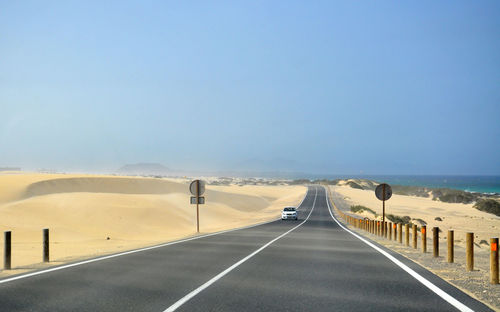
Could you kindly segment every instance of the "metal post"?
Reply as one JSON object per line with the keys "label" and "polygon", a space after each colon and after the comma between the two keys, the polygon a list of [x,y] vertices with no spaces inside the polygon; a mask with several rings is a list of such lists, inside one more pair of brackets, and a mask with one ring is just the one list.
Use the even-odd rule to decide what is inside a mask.
{"label": "metal post", "polygon": [[413,248],[416,249],[417,249],[417,225],[415,224],[414,223],[412,227],[413,241]]}
{"label": "metal post", "polygon": [[[382,186],[382,190],[383,212],[383,217],[382,221],[385,222],[385,192],[386,194],[385,182]],[[386,236],[387,238],[387,235]]]}
{"label": "metal post", "polygon": [[433,227],[433,257],[439,257],[439,228],[437,227]]}
{"label": "metal post", "polygon": [[466,267],[467,271],[473,271],[474,265],[474,250],[473,246],[474,242],[474,234],[470,232],[469,232],[467,233],[466,234]]}
{"label": "metal post", "polygon": [[409,224],[407,224],[409,223],[405,224],[405,245],[408,246],[409,246]]}
{"label": "metal post", "polygon": [[426,253],[426,227],[424,224],[421,228],[422,247],[422,252],[425,253]]}
{"label": "metal post", "polygon": [[197,233],[201,232],[199,230],[199,180],[196,180],[196,200],[197,218]]}
{"label": "metal post", "polygon": [[11,268],[11,231],[5,231],[4,234],[4,269],[6,270],[10,270]]}
{"label": "metal post", "polygon": [[490,250],[491,248],[490,255],[490,283],[493,284],[499,284],[499,254],[498,247],[499,239],[497,238],[490,238]]}
{"label": "metal post", "polygon": [[447,239],[448,246],[448,250],[447,259],[448,263],[453,263],[454,261],[454,231],[449,229]]}
{"label": "metal post", "polygon": [[49,262],[49,229],[43,229],[43,262]]}

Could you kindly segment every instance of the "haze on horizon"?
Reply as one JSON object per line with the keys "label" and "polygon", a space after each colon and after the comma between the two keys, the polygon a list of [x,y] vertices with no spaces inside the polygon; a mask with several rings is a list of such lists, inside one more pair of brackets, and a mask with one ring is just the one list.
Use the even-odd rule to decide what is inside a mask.
{"label": "haze on horizon", "polygon": [[97,171],[115,170],[126,163],[155,162],[174,169],[195,170],[231,170],[294,171],[330,174],[427,174],[500,175],[500,1],[340,2],[333,1],[177,2],[155,1],[82,1],[2,1],[0,8],[0,166],[14,166],[28,169],[49,168],[58,170]]}

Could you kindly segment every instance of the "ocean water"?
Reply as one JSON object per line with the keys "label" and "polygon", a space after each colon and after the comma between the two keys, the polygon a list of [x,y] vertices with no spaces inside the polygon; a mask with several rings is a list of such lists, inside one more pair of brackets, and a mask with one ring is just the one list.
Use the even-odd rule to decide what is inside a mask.
{"label": "ocean water", "polygon": [[345,175],[341,176],[330,176],[329,179],[342,178],[361,178],[398,185],[417,186],[422,186],[436,188],[446,188],[462,190],[471,192],[488,193],[493,193],[500,194],[500,176],[445,176],[431,175],[427,176],[423,175],[419,176],[401,175]]}

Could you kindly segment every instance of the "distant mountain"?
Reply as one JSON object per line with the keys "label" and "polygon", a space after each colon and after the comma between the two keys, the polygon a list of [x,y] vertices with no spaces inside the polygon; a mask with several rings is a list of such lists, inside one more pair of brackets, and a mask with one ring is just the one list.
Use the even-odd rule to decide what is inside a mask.
{"label": "distant mountain", "polygon": [[21,171],[21,168],[17,167],[0,167],[0,171]]}
{"label": "distant mountain", "polygon": [[135,164],[127,164],[118,169],[117,172],[118,174],[131,175],[167,175],[171,173],[170,169],[158,163],[139,163]]}

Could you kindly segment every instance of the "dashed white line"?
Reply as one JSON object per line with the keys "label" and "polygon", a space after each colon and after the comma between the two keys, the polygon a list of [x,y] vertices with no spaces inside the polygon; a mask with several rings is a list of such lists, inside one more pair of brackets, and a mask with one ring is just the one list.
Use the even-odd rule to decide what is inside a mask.
{"label": "dashed white line", "polygon": [[[334,221],[342,228],[346,231],[362,241],[379,252],[390,260],[413,277],[440,297],[449,303],[460,311],[467,312],[474,311],[468,307],[422,276],[382,249],[367,240],[359,235],[351,231],[342,225],[333,215],[328,194],[325,186],[325,196],[330,214]],[[332,202],[333,206],[335,204]]]}
{"label": "dashed white line", "polygon": [[176,302],[163,312],[169,312],[174,311],[202,291],[207,288],[218,280],[223,277],[236,268],[263,250],[276,241],[285,236],[299,227],[305,223],[309,218],[315,206],[318,191],[317,187],[312,207],[306,219],[302,222],[296,226],[284,233],[270,241],[252,253],[240,260],[223,271],[185,296]]}
{"label": "dashed white line", "polygon": [[[276,219],[252,225],[228,230],[192,237],[175,241],[153,246],[142,248],[124,252],[78,262],[38,271],[16,276],[0,280],[0,284],[11,282],[17,280],[31,277],[52,272],[69,268],[95,262],[131,254],[150,250],[167,246],[181,243],[189,241],[217,235],[250,228],[255,227],[273,222],[281,219]],[[298,207],[300,207],[304,201],[307,197],[309,191],[307,190],[305,195]]]}

